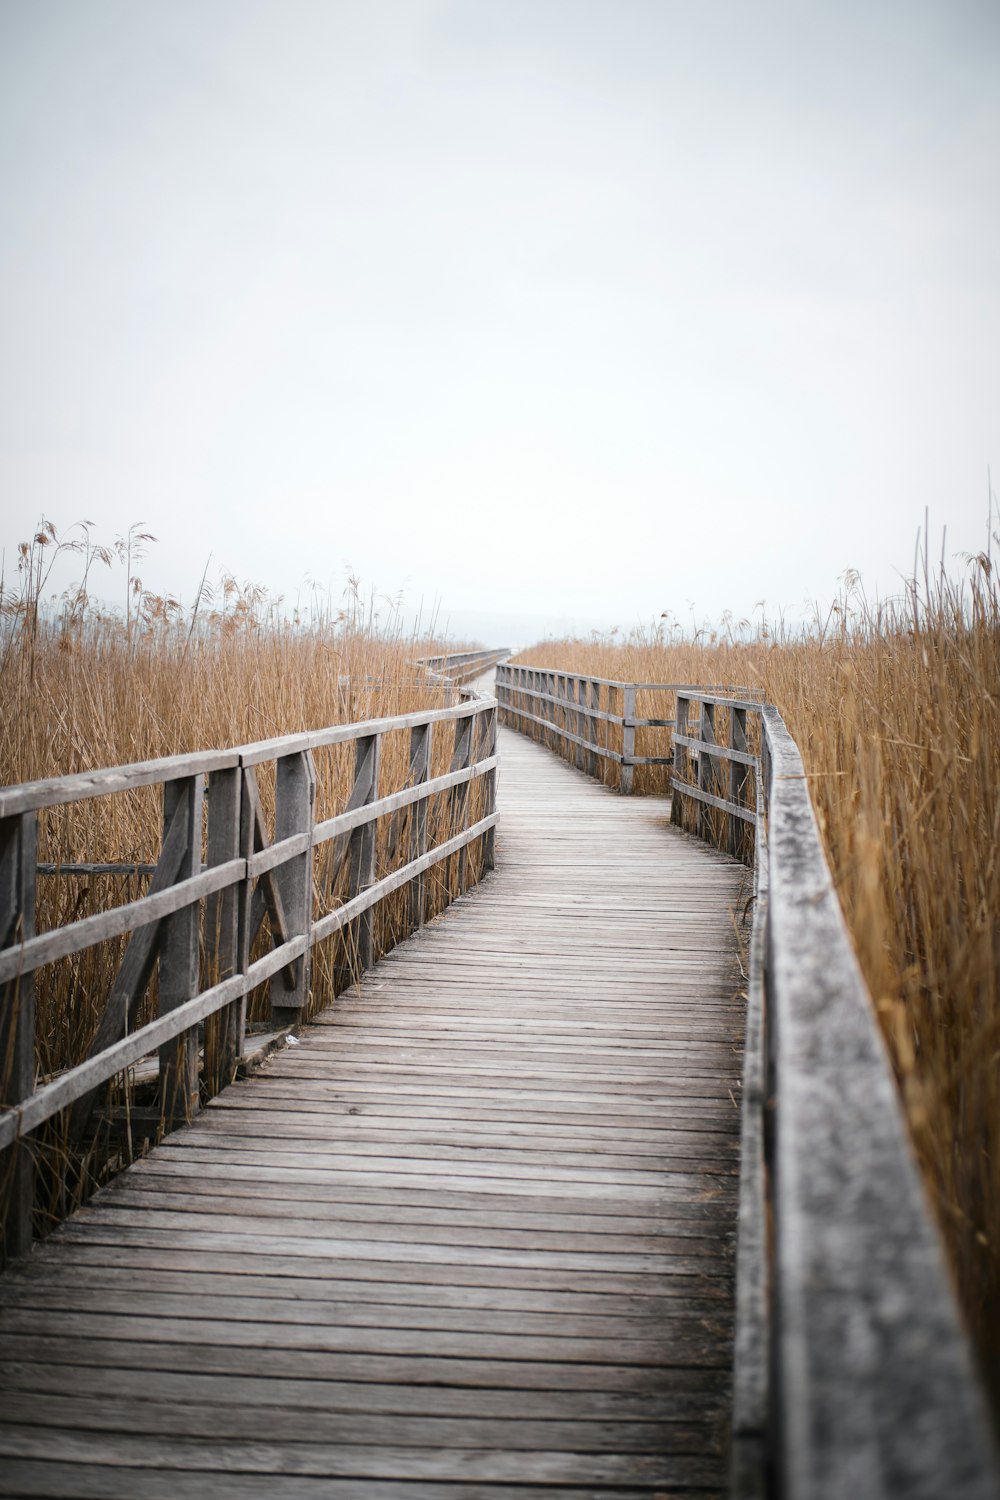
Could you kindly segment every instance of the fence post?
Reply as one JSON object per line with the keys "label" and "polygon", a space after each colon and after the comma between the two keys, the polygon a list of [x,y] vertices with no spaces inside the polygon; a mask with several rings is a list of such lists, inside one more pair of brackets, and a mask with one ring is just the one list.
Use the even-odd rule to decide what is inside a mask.
{"label": "fence post", "polygon": [[[450,768],[452,772],[470,767],[472,757],[473,728],[476,716],[470,715],[456,721],[455,730],[455,746]],[[464,830],[467,824],[470,788],[468,780],[453,787],[449,795],[450,805],[449,827],[452,838]],[[463,894],[466,886],[467,846],[463,846],[457,853],[457,867],[458,895]]]}
{"label": "fence post", "polygon": [[[496,709],[489,709],[486,714],[486,726],[484,750],[486,758],[494,757],[497,752],[497,735],[498,729]],[[496,812],[497,781],[497,768],[493,767],[486,775],[486,785],[484,815],[489,816]],[[488,829],[484,837],[483,858],[483,866],[485,872],[495,870],[495,826]]]}
{"label": "fence post", "polygon": [[[569,692],[570,702],[577,705],[572,717],[573,726],[578,739],[584,739],[584,718],[579,707],[585,700],[585,690],[583,678],[577,677],[570,680],[571,684]],[[582,771],[585,765],[584,748],[579,742],[575,747],[574,763],[577,769]]]}
{"label": "fence post", "polygon": [[[205,952],[208,984],[213,985],[241,971],[240,925],[249,881],[242,881],[237,885],[210,895],[206,901]],[[210,868],[241,856],[241,794],[243,778],[242,767],[237,767],[210,773],[208,785],[208,815],[207,864]],[[205,1079],[207,1095],[211,1097],[232,1081],[244,1049],[246,996],[242,996],[205,1021]]]}
{"label": "fence post", "polygon": [[[311,754],[306,751],[278,757],[276,767],[275,808],[275,843],[299,833],[312,832],[314,821],[316,780]],[[313,879],[313,851],[311,845],[306,851],[289,859],[275,868],[274,879],[284,912],[288,940],[310,932],[312,921]],[[283,991],[280,1004],[275,1004],[276,984],[271,981],[271,1017],[276,1027],[292,1026],[300,1021],[308,999],[311,968],[311,953],[308,947],[304,954],[294,962],[294,985]]]}
{"label": "fence post", "polygon": [[[591,710],[599,712],[600,708],[600,685],[595,681],[589,681],[589,706]],[[588,740],[591,746],[597,746],[600,720],[589,716],[586,721],[588,726]],[[599,757],[594,747],[589,752],[589,772],[591,776],[597,777],[599,773]]]}
{"label": "fence post", "polygon": [[[194,901],[162,920],[159,947],[159,1012],[162,1017],[198,993],[199,969],[199,905]],[[160,1109],[165,1131],[189,1121],[199,1108],[198,1050],[198,1028],[196,1024],[159,1048]],[[175,879],[179,882],[201,873],[204,778],[201,774],[163,783],[164,833],[178,816],[184,820],[184,850]]]}
{"label": "fence post", "polygon": [[[35,890],[37,855],[37,814],[33,811],[0,819],[0,946],[7,948],[35,936]],[[34,1088],[35,1046],[35,1008],[34,971],[30,971],[0,987],[0,1107],[15,1107],[31,1096]],[[0,1207],[3,1211],[3,1259],[25,1254],[31,1247],[34,1174],[30,1140],[19,1139],[0,1155]]]}
{"label": "fence post", "polygon": [[[348,901],[374,883],[376,862],[376,824],[374,820],[351,830],[349,849]],[[380,735],[359,737],[356,743],[355,774],[355,789],[352,799],[356,806],[365,806],[377,800],[381,749]],[[365,912],[349,924],[357,959],[358,975],[371,966],[374,960],[374,907]]]}
{"label": "fence post", "polygon": [[679,790],[687,778],[688,757],[687,746],[679,743],[677,735],[688,735],[689,699],[677,694],[675,701],[675,723],[672,741],[673,757],[673,782],[671,798],[671,823],[683,829],[683,795]]}
{"label": "fence post", "polygon": [[[411,731],[409,757],[409,780],[414,787],[428,782],[430,772],[433,724],[416,725]],[[424,798],[414,804],[410,828],[410,840],[409,857],[412,862],[427,853],[428,835],[428,799]],[[417,930],[425,923],[427,875],[423,873],[411,880],[409,888],[409,917],[411,929]]]}
{"label": "fence post", "polygon": [[[717,794],[716,773],[716,763],[711,755],[700,749],[698,759],[698,783],[700,788],[710,794]],[[716,743],[715,726],[715,705],[702,700],[700,707],[699,739],[710,744]],[[698,802],[696,830],[699,837],[711,842],[711,809],[704,802]]]}
{"label": "fence post", "polygon": [[635,752],[635,726],[628,721],[634,720],[636,712],[636,685],[627,683],[622,689],[623,699],[622,763],[620,770],[620,790],[623,795],[631,794],[633,786],[634,767],[629,761]]}
{"label": "fence post", "polygon": [[[732,759],[729,764],[728,786],[728,797],[731,802],[743,807],[747,806],[747,790],[751,768]],[[747,738],[746,733],[747,713],[746,709],[734,707],[730,710],[729,748],[747,752]],[[728,852],[734,857],[739,857],[744,835],[742,820],[730,813],[728,820]]]}

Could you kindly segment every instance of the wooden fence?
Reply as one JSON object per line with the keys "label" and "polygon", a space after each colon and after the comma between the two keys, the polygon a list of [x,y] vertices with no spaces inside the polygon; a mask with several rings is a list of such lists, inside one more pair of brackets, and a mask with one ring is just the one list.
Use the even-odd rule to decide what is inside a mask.
{"label": "wooden fence", "polygon": [[[542,743],[580,768],[630,795],[636,788],[635,767],[660,768],[660,777],[652,778],[650,786],[668,786],[673,765],[671,730],[675,724],[675,695],[687,691],[685,684],[631,683],[505,662],[497,668],[496,691],[503,721]],[[647,753],[639,753],[636,736],[647,741]],[[737,693],[744,690],[718,687],[716,691]],[[656,711],[652,714],[640,712],[644,704]]]}
{"label": "wooden fence", "polygon": [[[874,1007],[855,958],[818,832],[800,753],[775,706],[716,690],[656,685],[657,692],[674,694],[671,821],[754,865],[753,922],[748,962],[734,1381],[732,1497],[736,1500],[844,1500],[844,1496],[986,1499],[1000,1493],[1000,1475],[984,1401],[918,1170]],[[600,755],[616,753],[591,741],[598,723],[617,723],[624,732],[639,726],[632,707],[642,686],[507,665],[498,672],[501,720],[549,741],[589,772]],[[620,711],[594,711],[593,684],[619,694]],[[629,790],[628,765],[644,763],[625,746],[617,752],[622,790]]]}
{"label": "wooden fence", "polygon": [[[183,1122],[232,1078],[243,1053],[248,996],[269,980],[271,1025],[288,1028],[301,1018],[309,996],[311,955],[315,945],[340,933],[352,973],[374,961],[376,907],[401,890],[406,931],[421,926],[428,905],[427,872],[442,865],[447,875],[446,901],[474,879],[470,851],[480,868],[492,868],[497,758],[495,700],[471,696],[458,705],[323,729],[236,748],[192,754],[0,789],[0,1193],[4,1207],[4,1253],[19,1254],[31,1244],[35,1133],[56,1115],[68,1146],[80,1140],[106,1085],[150,1054],[158,1054],[159,1130]],[[135,794],[138,788],[161,788],[163,833],[159,857],[151,864],[72,867],[37,863],[39,821],[49,810],[104,797]],[[113,938],[125,944],[123,954],[87,1059],[36,1086],[35,975],[40,969]],[[37,876],[124,870],[147,873],[148,889],[137,898],[39,933],[36,929]],[[354,746],[353,787],[343,811],[316,821],[317,755],[338,746]],[[408,773],[402,788],[382,796],[379,784],[384,739],[408,733]],[[436,725],[452,732],[449,770],[432,775],[432,741]],[[135,1027],[153,979],[159,1014]],[[386,871],[376,871],[377,835]],[[267,784],[268,813],[259,778]]]}
{"label": "wooden fence", "polygon": [[417,658],[415,663],[432,676],[444,675],[450,683],[467,683],[481,676],[510,655],[510,647],[483,649]]}

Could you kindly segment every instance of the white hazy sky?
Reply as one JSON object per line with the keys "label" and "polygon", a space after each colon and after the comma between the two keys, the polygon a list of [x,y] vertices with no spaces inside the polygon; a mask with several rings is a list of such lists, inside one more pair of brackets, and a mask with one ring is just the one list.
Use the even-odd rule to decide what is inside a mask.
{"label": "white hazy sky", "polygon": [[1000,471],[1000,12],[997,0],[176,0],[0,0],[0,530],[7,554],[43,512],[63,527],[86,515],[105,538],[142,518],[161,540],[145,566],[148,585],[193,596],[206,559],[294,597],[307,576],[340,593],[348,567],[385,592],[440,601],[459,629],[489,612],[625,627],[669,609],[684,620],[746,614],[763,598],[772,614],[833,597],[844,569],[859,568],[871,591],[894,592],[927,506],[950,555],[985,544],[988,463]]}

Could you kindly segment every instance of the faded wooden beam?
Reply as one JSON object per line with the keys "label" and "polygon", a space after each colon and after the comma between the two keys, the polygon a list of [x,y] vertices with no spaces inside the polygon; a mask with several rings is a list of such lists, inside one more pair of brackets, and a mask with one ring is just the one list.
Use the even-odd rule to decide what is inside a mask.
{"label": "faded wooden beam", "polygon": [[[314,821],[316,779],[311,752],[305,750],[282,756],[277,760],[275,791],[275,843],[299,834],[311,835]],[[274,872],[274,882],[284,914],[285,941],[309,934],[312,920],[313,850],[310,842],[303,851],[284,861]],[[271,1016],[275,1026],[293,1026],[300,1020],[308,1001],[310,978],[310,954],[308,946],[294,968],[294,987],[285,987],[278,1000],[273,987],[271,993]]]}
{"label": "faded wooden beam", "polygon": [[[162,1017],[193,998],[199,989],[199,908],[194,901],[162,920],[159,943],[159,1012]],[[159,1051],[160,1101],[165,1130],[190,1120],[199,1108],[198,1055],[198,1028],[192,1027],[162,1046]],[[188,879],[201,870],[203,801],[203,777],[198,775],[164,784],[164,830],[170,830],[176,819],[184,831],[185,841],[179,864],[178,879]]]}
{"label": "faded wooden beam", "polygon": [[[0,819],[0,931],[4,948],[35,936],[35,884],[37,853],[37,815],[34,810]],[[14,1109],[30,1097],[34,1089],[35,1017],[34,975],[32,971],[12,977],[0,990],[0,1106]],[[4,1259],[26,1253],[31,1247],[34,1186],[34,1172],[30,1141],[21,1139],[0,1153],[0,1209],[3,1213],[2,1251]]]}

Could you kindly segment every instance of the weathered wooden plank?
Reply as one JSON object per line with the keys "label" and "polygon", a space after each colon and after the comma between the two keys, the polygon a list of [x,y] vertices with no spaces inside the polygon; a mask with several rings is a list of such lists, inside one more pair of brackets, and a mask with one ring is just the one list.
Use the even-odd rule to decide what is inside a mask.
{"label": "weathered wooden plank", "polygon": [[[75,1500],[107,1500],[121,1496],[131,1500],[205,1500],[205,1473],[162,1468],[118,1468],[100,1464],[70,1465],[45,1460],[25,1461],[8,1460],[0,1473],[0,1494],[28,1497],[71,1497]],[[455,1484],[394,1479],[389,1481],[365,1479],[364,1500],[456,1500]],[[281,1500],[358,1500],[358,1479],[316,1478],[282,1475]],[[274,1500],[274,1478],[268,1474],[241,1473],[231,1476],[213,1471],[211,1483],[211,1500]],[[482,1500],[551,1500],[552,1488],[479,1482],[473,1492],[466,1487],[463,1494]],[[586,1489],[559,1487],[559,1500],[648,1500],[650,1489],[623,1488],[616,1484],[612,1490],[587,1484]],[[706,1500],[706,1490],[671,1487],[670,1500]]]}
{"label": "weathered wooden plank", "polygon": [[[653,1393],[577,1390],[531,1390],[422,1384],[380,1384],[373,1381],[318,1380],[234,1375],[227,1382],[193,1370],[145,1370],[141,1381],[145,1399],[198,1403],[213,1407],[240,1406],[277,1413],[289,1408],[296,1410],[391,1415],[518,1419],[529,1415],[537,1421],[562,1421],[576,1424],[620,1421],[656,1425],[702,1420],[715,1421],[726,1413],[726,1392],[706,1387],[706,1371],[692,1372],[692,1389]],[[93,1374],[81,1365],[0,1361],[0,1375],[6,1388],[56,1395],[77,1393],[89,1385]],[[112,1366],[102,1372],[101,1389],[108,1398],[134,1396],[137,1383],[133,1371]]]}

